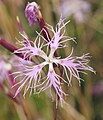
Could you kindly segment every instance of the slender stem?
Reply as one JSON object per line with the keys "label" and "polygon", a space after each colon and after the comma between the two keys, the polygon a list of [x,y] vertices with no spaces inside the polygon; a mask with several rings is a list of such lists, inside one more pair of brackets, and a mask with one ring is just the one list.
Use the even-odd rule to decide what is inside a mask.
{"label": "slender stem", "polygon": [[56,108],[54,116],[54,120],[57,120],[57,114],[58,108]]}
{"label": "slender stem", "polygon": [[19,96],[19,101],[22,109],[27,120],[29,120],[28,114],[23,102],[23,98],[19,92],[18,98]]}
{"label": "slender stem", "polygon": [[8,73],[9,78],[12,86],[16,84],[16,82],[12,74],[11,70],[9,70]]}
{"label": "slender stem", "polygon": [[14,99],[14,95],[9,91],[7,94],[7,96],[17,104],[20,104],[18,100],[15,98]]}
{"label": "slender stem", "polygon": [[[54,116],[54,120],[57,120],[57,115],[59,107],[59,103],[60,99],[58,95],[57,96],[56,95],[57,99],[56,103],[57,101],[56,106]],[[61,78],[62,77],[63,72],[62,68],[63,67],[59,65],[58,68],[59,66],[60,73]],[[60,78],[60,83],[61,81],[61,80]]]}
{"label": "slender stem", "polygon": [[[19,48],[17,48],[13,45],[8,42],[4,39],[0,38],[0,45],[4,47],[5,48],[19,57],[23,58],[24,60],[24,54],[20,53],[15,53],[14,51],[18,49]],[[25,57],[25,60],[29,60],[35,63],[32,59],[29,58],[29,55],[26,59]]]}
{"label": "slender stem", "polygon": [[[50,38],[51,39],[48,31],[46,27],[46,25],[43,19],[44,18],[40,18],[39,20],[38,18],[38,22],[41,29],[45,29],[42,31],[42,33],[45,39],[49,42]],[[47,36],[48,33],[48,38]],[[46,32],[45,33],[45,31],[46,31]]]}
{"label": "slender stem", "polygon": [[54,116],[54,120],[57,120],[57,115],[59,107],[59,97],[60,96],[56,95],[57,99],[56,104]]}
{"label": "slender stem", "polygon": [[4,89],[4,84],[3,86],[2,82],[0,82],[0,87],[3,91]]}
{"label": "slender stem", "polygon": [[24,29],[22,24],[18,16],[16,17],[17,21],[18,27],[21,32],[24,32]]}
{"label": "slender stem", "polygon": [[12,100],[16,103],[19,104],[18,100],[15,98],[14,99],[14,95],[9,91],[7,91],[7,90],[3,84],[4,83],[0,82],[0,87],[4,92],[5,90],[6,95]]}
{"label": "slender stem", "polygon": [[8,50],[18,56],[22,58],[23,58],[23,54],[21,53],[14,53],[15,49],[16,50],[18,49],[13,45],[8,42],[4,39],[1,38],[0,41],[0,45],[1,45]]}

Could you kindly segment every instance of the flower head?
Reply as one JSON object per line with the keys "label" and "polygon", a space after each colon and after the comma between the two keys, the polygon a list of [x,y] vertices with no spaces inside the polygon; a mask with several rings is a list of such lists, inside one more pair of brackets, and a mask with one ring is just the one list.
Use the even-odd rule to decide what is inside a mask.
{"label": "flower head", "polygon": [[28,3],[25,10],[25,15],[29,22],[32,27],[39,18],[39,5],[38,7],[37,3],[33,2],[32,3]]}
{"label": "flower head", "polygon": [[[49,88],[51,88],[53,87],[56,93],[60,99],[61,103],[64,101],[63,96],[66,96],[66,94],[63,90],[62,87],[61,82],[66,84],[69,85],[71,84],[72,77],[75,77],[79,82],[79,84],[82,79],[81,80],[79,73],[85,73],[85,70],[88,71],[94,72],[93,68],[91,68],[88,64],[89,60],[88,59],[90,56],[87,54],[83,55],[80,57],[74,56],[76,57],[72,57],[73,49],[72,51],[70,55],[69,55],[65,58],[55,57],[54,52],[59,48],[63,49],[65,46],[61,43],[63,43],[69,40],[73,40],[74,39],[64,35],[66,29],[65,28],[65,27],[68,22],[64,23],[64,22],[65,21],[60,18],[59,22],[56,27],[56,30],[54,30],[54,28],[52,26],[48,25],[47,29],[53,32],[53,36],[51,40],[47,43],[45,43],[41,44],[40,40],[41,38],[46,39],[41,35],[39,33],[37,37],[32,44],[27,37],[21,34],[25,39],[21,42],[19,40],[19,42],[22,47],[16,51],[14,52],[20,53],[24,53],[24,58],[28,56],[32,58],[39,57],[43,58],[43,62],[35,63],[29,61],[21,60],[20,61],[19,65],[16,66],[20,67],[20,68],[18,72],[14,72],[15,76],[16,75],[15,79],[19,78],[20,80],[18,83],[13,86],[14,87],[17,85],[19,85],[19,87],[15,95],[16,97],[18,94],[22,89],[24,86],[24,97],[29,89],[30,89],[30,95],[33,91],[33,93],[38,94],[43,91]],[[64,71],[65,75],[67,79],[64,79],[62,75],[62,78],[55,69],[54,65],[55,63],[56,67],[61,66]],[[49,52],[46,53],[43,49],[45,47],[46,47],[50,49]],[[46,73],[43,68],[47,68],[46,66],[48,66],[48,68]],[[63,33],[61,32],[62,30],[63,32]]]}

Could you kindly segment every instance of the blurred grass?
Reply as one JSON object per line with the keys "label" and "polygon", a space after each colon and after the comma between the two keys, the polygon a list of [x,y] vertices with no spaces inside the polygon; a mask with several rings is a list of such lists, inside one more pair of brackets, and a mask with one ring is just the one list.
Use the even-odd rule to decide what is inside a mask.
{"label": "blurred grass", "polygon": [[[102,95],[93,95],[93,86],[98,83],[102,81],[103,81],[103,0],[91,0],[87,0],[90,2],[91,6],[91,11],[90,15],[88,19],[85,23],[77,23],[74,19],[73,17],[68,18],[66,18],[71,20],[71,21],[67,26],[66,28],[67,30],[66,34],[72,37],[76,37],[77,44],[75,44],[71,42],[67,43],[69,47],[69,48],[64,51],[66,55],[70,53],[71,47],[70,43],[74,46],[75,50],[74,54],[77,55],[82,55],[80,54],[89,52],[92,57],[91,59],[91,63],[90,63],[96,71],[96,75],[89,73],[88,72],[88,76],[82,75],[82,78],[86,81],[82,82],[81,87],[79,87],[77,80],[73,80],[73,87],[67,87],[65,88],[67,92],[69,95],[66,100],[69,104],[67,107],[65,104],[63,108],[59,108],[58,113],[58,120],[103,120],[103,93],[100,94]],[[18,1],[18,2],[14,0],[3,0],[1,1],[0,2],[0,37],[2,37],[14,44],[16,43],[15,37],[19,38],[20,37],[18,33],[19,31],[16,20],[16,16],[19,15],[20,19],[23,24],[25,30],[28,35],[31,39],[36,37],[36,33],[35,35],[35,30],[40,30],[40,29],[37,24],[36,26],[31,28],[28,23],[24,16],[24,9],[27,2],[30,2],[26,0]],[[34,95],[23,100],[28,114],[31,115],[28,117],[32,120],[53,120],[53,118],[54,104],[49,97],[48,92],[43,92],[45,93],[41,93],[39,97]],[[0,114],[0,120],[20,120],[20,116],[21,116],[20,112],[16,113],[22,108],[17,108],[17,107],[13,102],[12,100],[8,99],[6,95],[2,92],[0,90],[0,107],[1,105]],[[61,0],[34,0],[41,6],[41,10],[45,21],[50,24],[54,26],[57,22],[60,16],[59,17],[56,11],[58,9]],[[64,56],[64,53],[61,51],[59,51],[59,54]],[[5,49],[3,49],[4,53],[7,52]],[[0,48],[2,52],[2,47],[0,47]]]}

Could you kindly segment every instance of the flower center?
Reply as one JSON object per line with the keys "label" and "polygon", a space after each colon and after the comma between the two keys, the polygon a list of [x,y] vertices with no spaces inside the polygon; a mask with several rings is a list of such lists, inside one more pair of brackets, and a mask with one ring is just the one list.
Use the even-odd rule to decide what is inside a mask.
{"label": "flower center", "polygon": [[49,57],[47,59],[48,64],[49,63],[53,63],[53,58]]}

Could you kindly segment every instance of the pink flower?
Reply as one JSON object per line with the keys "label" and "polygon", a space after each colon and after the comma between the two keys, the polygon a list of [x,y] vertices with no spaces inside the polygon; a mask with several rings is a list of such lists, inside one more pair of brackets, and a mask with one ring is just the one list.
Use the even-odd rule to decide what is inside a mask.
{"label": "pink flower", "polygon": [[[65,58],[59,57],[55,57],[54,55],[55,51],[59,48],[64,49],[65,46],[61,43],[64,43],[69,40],[73,40],[74,42],[73,38],[67,37],[69,36],[64,36],[65,30],[66,30],[65,27],[68,22],[64,23],[64,22],[65,21],[60,18],[58,25],[57,23],[56,32],[52,26],[48,25],[48,30],[52,31],[53,32],[53,36],[51,40],[47,43],[45,43],[41,44],[40,41],[41,37],[43,40],[44,38],[42,35],[38,34],[37,38],[31,43],[25,36],[21,34],[23,37],[24,39],[21,43],[19,40],[19,42],[22,47],[16,51],[14,52],[24,53],[24,58],[28,56],[32,58],[35,58],[36,56],[40,57],[44,59],[44,61],[37,64],[29,61],[21,60],[20,61],[17,66],[20,69],[16,72],[13,73],[16,75],[15,79],[19,79],[20,81],[16,84],[12,87],[14,87],[17,85],[19,85],[18,89],[15,95],[15,97],[17,96],[20,91],[24,88],[24,97],[29,89],[30,91],[30,96],[31,94],[32,93],[38,94],[41,92],[45,91],[45,90],[50,88],[53,87],[57,95],[60,99],[61,105],[63,101],[64,101],[63,96],[66,96],[66,94],[63,90],[61,84],[61,82],[66,84],[69,85],[71,84],[72,77],[75,77],[79,82],[83,79],[81,77],[80,79],[79,73],[83,73],[86,74],[85,70],[86,71],[89,71],[94,72],[93,68],[91,68],[88,64],[90,56],[87,54],[83,55],[80,57],[74,56],[76,57],[72,57],[73,49],[70,55]],[[62,75],[62,77],[55,71],[54,64],[58,66],[58,65],[62,66],[62,68],[67,79],[64,79]],[[50,49],[49,52],[46,53],[43,49],[45,47]],[[48,68],[47,71],[44,71],[44,68],[47,68],[46,66],[48,66]],[[63,33],[61,32],[62,30],[63,32]]]}

